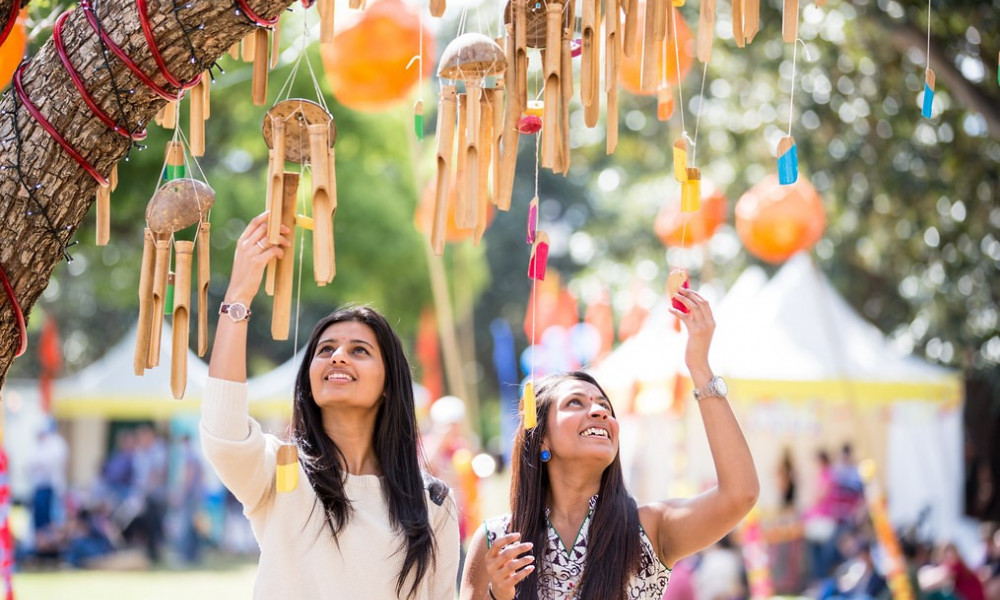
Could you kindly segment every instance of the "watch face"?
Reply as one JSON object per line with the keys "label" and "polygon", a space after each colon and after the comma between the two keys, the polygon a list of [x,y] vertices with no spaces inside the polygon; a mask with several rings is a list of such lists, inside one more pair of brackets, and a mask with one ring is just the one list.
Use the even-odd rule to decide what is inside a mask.
{"label": "watch face", "polygon": [[714,381],[714,386],[718,392],[722,396],[726,396],[728,393],[728,387],[724,379],[720,377],[716,377]]}
{"label": "watch face", "polygon": [[237,303],[231,304],[228,308],[227,313],[233,321],[239,321],[244,320],[247,316],[247,308],[242,304]]}

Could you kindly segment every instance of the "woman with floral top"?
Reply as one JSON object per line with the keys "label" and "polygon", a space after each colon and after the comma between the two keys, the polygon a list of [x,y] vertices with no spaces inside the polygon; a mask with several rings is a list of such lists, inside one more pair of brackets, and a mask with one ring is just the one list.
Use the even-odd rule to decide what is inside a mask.
{"label": "woman with floral top", "polygon": [[689,311],[670,310],[686,325],[689,335],[685,357],[690,372],[718,477],[717,486],[693,498],[671,500],[638,506],[625,488],[619,453],[619,427],[611,402],[596,380],[582,371],[548,376],[537,383],[537,425],[530,429],[520,428],[514,446],[510,495],[511,513],[487,521],[472,537],[461,587],[461,600],[615,600],[660,599],[668,583],[672,566],[681,558],[711,545],[736,526],[756,502],[759,486],[750,450],[725,396],[725,382],[713,375],[708,363],[708,352],[715,325],[708,303],[699,293],[683,288],[676,297]]}

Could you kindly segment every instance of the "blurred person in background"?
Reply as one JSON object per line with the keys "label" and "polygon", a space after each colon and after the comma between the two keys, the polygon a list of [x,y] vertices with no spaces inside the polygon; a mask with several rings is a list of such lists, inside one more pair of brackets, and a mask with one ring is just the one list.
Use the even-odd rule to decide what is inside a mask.
{"label": "blurred person in background", "polygon": [[44,540],[52,534],[62,525],[65,520],[63,501],[67,486],[68,445],[59,433],[54,420],[49,420],[37,434],[37,444],[27,464],[28,474],[32,487],[32,526],[37,546],[45,546]]}

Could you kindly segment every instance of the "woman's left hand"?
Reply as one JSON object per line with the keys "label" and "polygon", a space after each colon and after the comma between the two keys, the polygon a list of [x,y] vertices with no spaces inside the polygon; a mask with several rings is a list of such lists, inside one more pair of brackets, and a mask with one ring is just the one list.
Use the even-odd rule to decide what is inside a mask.
{"label": "woman's left hand", "polygon": [[688,288],[680,288],[674,298],[682,303],[690,311],[686,313],[671,307],[670,311],[686,325],[689,335],[685,355],[686,363],[693,376],[697,371],[709,370],[708,361],[708,353],[715,327],[715,323],[710,306],[706,299],[695,291]]}

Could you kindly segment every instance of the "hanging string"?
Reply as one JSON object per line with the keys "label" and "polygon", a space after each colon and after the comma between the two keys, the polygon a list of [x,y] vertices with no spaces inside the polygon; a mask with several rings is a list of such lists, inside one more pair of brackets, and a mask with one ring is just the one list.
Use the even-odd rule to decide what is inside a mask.
{"label": "hanging string", "polygon": [[931,17],[931,0],[928,0],[927,21],[927,41],[925,59],[926,57],[926,68],[930,68],[930,53]]}
{"label": "hanging string", "polygon": [[794,102],[795,82],[797,58],[797,47],[800,42],[802,45],[808,61],[809,58],[808,49],[801,38],[797,38],[795,43],[793,43],[793,60],[791,78],[790,101],[788,135],[791,136],[794,110]]}
{"label": "hanging string", "polygon": [[704,110],[705,98],[704,94],[708,63],[707,61],[704,65],[701,86],[699,94],[699,98],[698,111],[696,117],[696,122],[694,136],[694,140],[692,152],[692,166],[696,166],[698,143],[697,143],[700,125],[700,120]]}
{"label": "hanging string", "polygon": [[679,43],[677,33],[676,21],[679,16],[673,6],[668,6],[667,10],[675,11],[671,20],[675,51],[675,65],[677,76],[677,85],[679,98],[681,123],[683,136],[687,138],[687,134],[684,113],[685,107],[683,97],[683,87],[681,81],[679,51]]}

